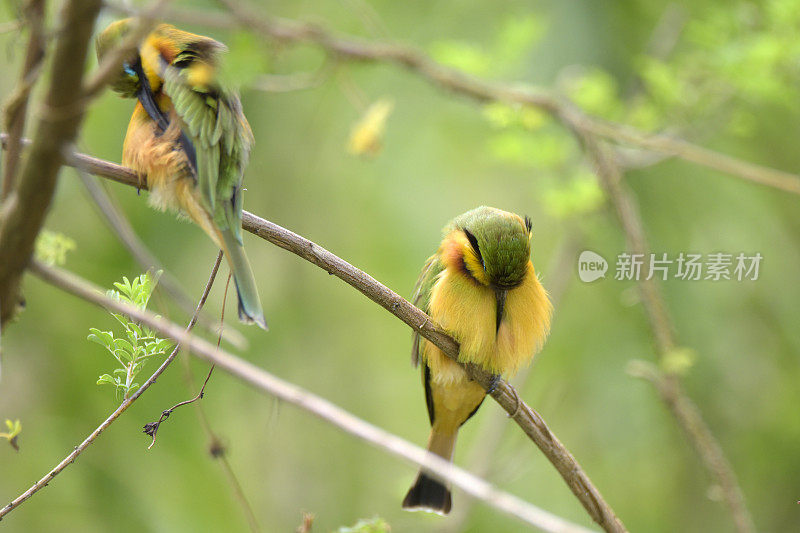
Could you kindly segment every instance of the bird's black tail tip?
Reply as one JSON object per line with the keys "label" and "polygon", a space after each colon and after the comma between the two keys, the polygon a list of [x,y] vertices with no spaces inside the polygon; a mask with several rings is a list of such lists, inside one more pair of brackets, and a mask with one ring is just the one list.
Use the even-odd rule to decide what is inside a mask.
{"label": "bird's black tail tip", "polygon": [[411,511],[427,511],[445,515],[449,513],[451,509],[451,494],[448,488],[443,484],[437,480],[421,472],[414,484],[408,492],[402,504],[403,509]]}
{"label": "bird's black tail tip", "polygon": [[256,324],[264,330],[269,331],[268,326],[262,312],[254,313],[249,313],[244,304],[241,294],[238,290],[238,284],[237,286],[238,312],[239,319],[242,323],[249,324]]}
{"label": "bird's black tail tip", "polygon": [[246,310],[242,305],[241,300],[239,302],[238,312],[239,320],[246,324],[256,324],[264,330],[269,331],[268,327],[263,314],[259,314],[255,316],[248,314]]}

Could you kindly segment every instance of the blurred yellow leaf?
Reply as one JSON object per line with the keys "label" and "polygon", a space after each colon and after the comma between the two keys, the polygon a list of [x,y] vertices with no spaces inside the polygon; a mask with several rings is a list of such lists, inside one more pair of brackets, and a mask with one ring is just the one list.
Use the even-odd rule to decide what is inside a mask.
{"label": "blurred yellow leaf", "polygon": [[366,111],[363,116],[355,125],[350,136],[348,146],[348,150],[351,154],[358,155],[377,155],[380,151],[382,147],[382,141],[387,121],[394,107],[394,102],[390,99],[384,98],[373,103]]}

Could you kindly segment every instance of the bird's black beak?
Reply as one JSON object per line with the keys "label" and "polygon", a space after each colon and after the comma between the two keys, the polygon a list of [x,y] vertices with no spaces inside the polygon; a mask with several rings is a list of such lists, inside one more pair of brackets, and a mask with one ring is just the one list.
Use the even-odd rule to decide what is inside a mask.
{"label": "bird's black beak", "polygon": [[[164,133],[169,126],[170,120],[168,114],[161,110],[157,103],[148,79],[143,70],[141,59],[138,55],[136,60],[130,68],[135,72],[139,79],[139,90],[136,96],[150,117],[156,124],[158,128],[157,135]],[[197,163],[196,150],[184,131],[181,131],[178,139],[182,149],[186,155],[190,169],[193,175],[196,176]]]}
{"label": "bird's black beak", "polygon": [[138,56],[131,68],[137,75],[139,79],[139,89],[137,97],[150,117],[157,125],[162,134],[166,130],[169,125],[169,121],[167,116],[159,107],[155,101],[155,97],[150,86],[149,81],[142,68],[141,60]]}
{"label": "bird's black beak", "polygon": [[499,329],[500,325],[503,318],[504,310],[508,289],[495,288],[496,306],[496,333]]}

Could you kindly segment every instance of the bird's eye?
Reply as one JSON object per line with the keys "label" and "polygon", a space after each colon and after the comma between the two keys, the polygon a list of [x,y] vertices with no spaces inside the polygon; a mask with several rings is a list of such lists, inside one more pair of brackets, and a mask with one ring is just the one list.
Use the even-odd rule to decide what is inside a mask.
{"label": "bird's eye", "polygon": [[525,216],[524,221],[527,232],[530,233],[532,229],[532,222],[529,216]]}
{"label": "bird's eye", "polygon": [[475,236],[468,230],[464,229],[464,232],[474,251],[478,257],[482,267],[485,269],[485,265],[479,247],[478,242]]}
{"label": "bird's eye", "polygon": [[[175,68],[182,69],[190,67],[199,57],[197,53],[193,50],[189,49],[181,52],[172,60],[171,66]],[[167,58],[163,59],[168,63]]]}

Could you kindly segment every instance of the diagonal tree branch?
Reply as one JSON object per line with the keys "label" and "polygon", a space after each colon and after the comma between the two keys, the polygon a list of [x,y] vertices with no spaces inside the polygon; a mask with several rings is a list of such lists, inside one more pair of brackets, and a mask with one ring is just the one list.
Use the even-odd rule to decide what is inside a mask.
{"label": "diagonal tree branch", "polygon": [[[123,401],[88,437],[47,474],[30,488],[0,510],[0,520],[40,490],[49,484],[51,480],[68,466],[90,445],[142,395],[156,380],[171,363],[180,351],[181,345],[177,344],[171,353],[147,381],[128,398]],[[208,281],[197,305],[196,310],[186,329],[187,333],[191,331],[196,322],[198,315],[205,303],[217,274],[222,258],[221,251],[217,257]]]}
{"label": "diagonal tree branch", "polygon": [[495,488],[483,480],[427,451],[364,421],[324,399],[281,379],[246,361],[230,354],[206,341],[193,336],[178,326],[129,304],[109,298],[96,287],[75,275],[54,267],[50,267],[34,261],[31,265],[32,272],[45,281],[74,295],[115,312],[124,314],[184,346],[198,357],[212,363],[221,369],[260,390],[301,408],[353,435],[371,444],[428,470],[437,476],[454,484],[470,495],[480,499],[495,508],[543,530],[551,532],[585,532],[590,531],[540,509],[516,497]]}
{"label": "diagonal tree branch", "polygon": [[0,301],[0,324],[5,323],[14,313],[20,301],[19,284],[22,274],[32,255],[35,239],[42,226],[54,192],[58,172],[63,161],[62,148],[75,139],[84,114],[84,105],[79,95],[88,47],[94,23],[102,4],[102,0],[71,0],[64,3],[60,14],[58,36],[52,62],[49,85],[42,106],[30,149],[16,187],[0,208]]}
{"label": "diagonal tree branch", "polygon": [[[367,274],[316,244],[280,226],[245,211],[243,215],[243,228],[248,231],[307,260],[346,282],[383,307],[432,342],[451,358],[458,359],[458,343],[430,319],[426,314]],[[502,380],[491,395],[540,449],[559,472],[564,480],[595,522],[607,531],[625,531],[624,527],[611,508],[572,455],[550,430],[541,416],[522,401],[514,388]],[[83,154],[72,153],[67,160],[69,165],[75,166],[93,174],[134,187],[140,187],[143,182],[134,171],[118,165]],[[466,371],[487,390],[490,385],[490,375],[471,365]]]}

